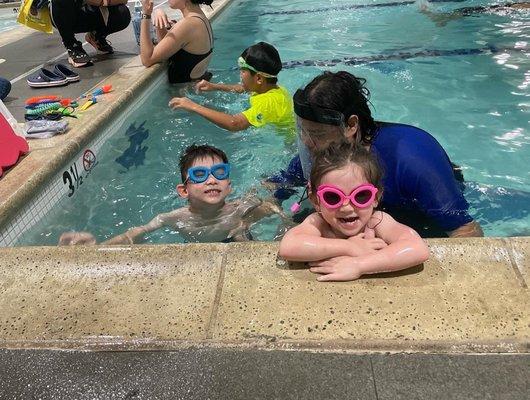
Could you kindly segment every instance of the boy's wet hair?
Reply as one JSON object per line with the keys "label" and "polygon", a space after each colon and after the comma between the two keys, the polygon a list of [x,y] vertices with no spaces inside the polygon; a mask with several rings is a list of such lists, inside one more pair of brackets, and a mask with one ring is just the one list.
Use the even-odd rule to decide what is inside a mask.
{"label": "boy's wet hair", "polygon": [[305,97],[310,105],[318,106],[318,107],[337,111],[343,114],[346,119],[355,114],[359,118],[361,141],[364,144],[370,144],[372,141],[378,126],[372,117],[369,105],[370,92],[365,86],[366,80],[345,71],[332,72],[326,71],[313,79],[304,89]]}
{"label": "boy's wet hair", "polygon": [[[276,75],[282,70],[282,63],[278,52],[275,47],[265,42],[260,42],[253,45],[244,50],[241,56],[247,64],[259,71],[272,75]],[[268,83],[273,84],[277,84],[277,78],[265,78]],[[248,70],[254,76],[255,72]]]}
{"label": "boy's wet hair", "polygon": [[375,186],[378,190],[378,195],[382,194],[383,188],[382,184],[383,172],[382,168],[376,157],[368,150],[364,147],[358,144],[346,142],[334,142],[324,149],[316,153],[313,160],[310,177],[311,191],[315,195],[324,175],[331,171],[336,170],[351,164],[355,164],[361,168],[368,182]]}
{"label": "boy's wet hair", "polygon": [[187,178],[187,174],[188,170],[193,164],[197,159],[201,159],[210,157],[211,159],[217,158],[221,159],[223,163],[228,163],[228,159],[225,153],[221,150],[215,147],[207,145],[199,145],[193,144],[186,148],[179,161],[179,165],[181,177],[183,183]]}

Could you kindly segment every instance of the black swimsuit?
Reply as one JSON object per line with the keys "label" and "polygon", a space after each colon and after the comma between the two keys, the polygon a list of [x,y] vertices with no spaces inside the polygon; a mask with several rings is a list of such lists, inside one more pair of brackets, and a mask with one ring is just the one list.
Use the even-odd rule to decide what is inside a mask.
{"label": "black swimsuit", "polygon": [[170,57],[168,60],[168,78],[170,83],[180,83],[189,82],[193,80],[190,76],[191,72],[197,65],[211,54],[213,50],[212,44],[213,42],[213,38],[210,32],[211,26],[208,30],[208,25],[202,17],[193,15],[192,17],[199,18],[205,25],[208,32],[210,43],[210,49],[207,53],[201,54],[193,54],[183,49],[181,49]]}

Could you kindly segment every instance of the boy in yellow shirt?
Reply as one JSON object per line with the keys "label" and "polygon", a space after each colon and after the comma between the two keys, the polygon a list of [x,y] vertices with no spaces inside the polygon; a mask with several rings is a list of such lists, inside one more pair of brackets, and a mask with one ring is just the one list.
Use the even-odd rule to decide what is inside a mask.
{"label": "boy in yellow shirt", "polygon": [[201,91],[212,91],[216,90],[241,93],[250,92],[250,108],[240,113],[233,115],[211,109],[198,104],[186,97],[176,97],[170,100],[169,105],[172,109],[180,108],[197,113],[220,127],[233,132],[244,130],[251,126],[261,127],[267,124],[272,124],[281,130],[293,142],[296,135],[292,98],[286,89],[278,85],[277,76],[282,67],[281,59],[277,50],[271,44],[260,42],[244,50],[238,60],[240,70],[241,84],[227,84],[213,83],[203,80],[196,84],[196,90]]}

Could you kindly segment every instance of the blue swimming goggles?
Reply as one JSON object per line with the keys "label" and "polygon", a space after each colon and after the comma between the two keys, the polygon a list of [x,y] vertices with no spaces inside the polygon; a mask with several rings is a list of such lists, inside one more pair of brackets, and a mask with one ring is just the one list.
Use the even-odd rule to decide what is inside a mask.
{"label": "blue swimming goggles", "polygon": [[192,183],[201,183],[205,182],[208,178],[210,174],[218,180],[224,180],[229,178],[230,170],[230,164],[226,163],[220,163],[211,166],[210,168],[204,166],[200,166],[192,167],[188,169],[188,177],[184,183],[186,183],[189,181]]}

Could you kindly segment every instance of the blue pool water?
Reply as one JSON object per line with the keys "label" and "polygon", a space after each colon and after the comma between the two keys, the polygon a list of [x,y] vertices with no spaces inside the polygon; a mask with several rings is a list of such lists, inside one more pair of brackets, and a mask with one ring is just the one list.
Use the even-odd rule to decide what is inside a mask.
{"label": "blue pool water", "polygon": [[[529,137],[530,77],[528,57],[530,13],[519,12],[508,15],[482,14],[451,20],[441,27],[421,13],[417,4],[401,4],[384,7],[373,7],[382,1],[329,1],[299,0],[288,2],[277,0],[259,1],[237,0],[214,22],[215,54],[211,67],[215,81],[234,82],[240,78],[234,63],[244,48],[260,40],[270,42],[278,48],[286,67],[280,75],[280,83],[293,93],[323,70],[347,70],[367,79],[372,95],[373,112],[376,119],[416,125],[432,133],[444,147],[453,161],[463,167],[467,182],[466,195],[471,205],[471,214],[481,222],[487,236],[529,235],[530,223]],[[70,229],[91,231],[101,240],[122,232],[131,226],[146,223],[157,214],[186,204],[175,196],[174,187],[179,181],[178,156],[191,143],[208,143],[225,149],[233,165],[232,178],[236,197],[259,185],[261,179],[285,166],[294,153],[272,129],[254,130],[233,134],[216,127],[195,115],[167,109],[168,100],[183,91],[162,82],[136,112],[124,122],[98,155],[99,163],[77,194],[63,200],[51,213],[20,240],[20,244],[55,244],[60,233]],[[247,106],[247,97],[235,94],[213,93],[199,96],[184,88],[185,93],[204,104],[234,114]],[[274,238],[278,219],[271,217],[253,228],[254,236],[261,241]],[[432,10],[447,12],[459,7],[489,4],[486,2],[469,1],[465,2],[439,2],[431,5]],[[148,243],[181,242],[178,233],[168,229],[148,236]],[[260,189],[260,195],[267,196],[267,191]],[[372,5],[355,9],[354,5]],[[293,200],[284,204],[286,211]]]}
{"label": "blue pool water", "polygon": [[[18,14],[12,10],[16,7],[15,6],[14,4],[13,7],[4,8],[0,8],[0,32],[6,31],[16,26],[17,26],[17,24],[16,19]],[[18,5],[17,3],[17,7],[18,9]]]}

